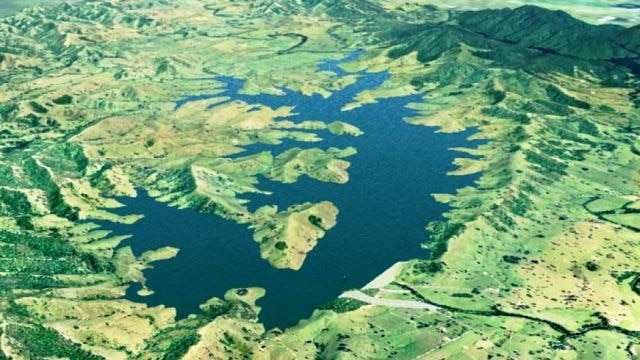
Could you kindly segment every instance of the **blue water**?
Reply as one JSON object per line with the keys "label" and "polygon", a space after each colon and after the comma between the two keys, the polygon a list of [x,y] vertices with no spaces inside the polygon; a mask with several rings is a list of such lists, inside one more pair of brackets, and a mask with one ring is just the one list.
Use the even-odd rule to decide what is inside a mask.
{"label": "blue water", "polygon": [[[122,214],[141,213],[146,217],[133,225],[102,223],[117,234],[134,234],[122,245],[131,246],[136,254],[163,246],[173,246],[181,248],[177,258],[156,263],[153,269],[145,271],[149,287],[155,291],[154,295],[142,299],[135,294],[136,286],[128,290],[127,298],[153,305],[161,304],[176,307],[179,318],[198,311],[198,306],[212,296],[222,296],[228,288],[258,286],[267,289],[267,295],[257,303],[262,307],[260,318],[267,328],[276,327],[285,328],[310,315],[314,308],[334,298],[346,289],[361,287],[395,262],[427,256],[419,245],[427,240],[426,223],[440,218],[447,206],[434,202],[429,193],[452,193],[458,188],[472,184],[477,176],[456,177],[446,176],[446,172],[454,169],[452,162],[456,154],[447,149],[459,146],[474,146],[466,138],[472,134],[472,130],[454,134],[436,134],[434,128],[406,124],[402,119],[416,114],[405,105],[422,100],[420,95],[389,98],[346,112],[340,110],[362,91],[378,87],[390,76],[387,72],[372,73],[360,72],[358,81],[326,98],[317,95],[307,96],[285,88],[285,96],[239,94],[244,81],[227,77],[216,77],[226,86],[223,94],[192,96],[178,101],[176,107],[198,100],[209,99],[223,95],[235,100],[272,107],[295,106],[295,115],[286,119],[296,122],[307,120],[340,120],[354,124],[365,132],[362,137],[336,136],[321,130],[322,143],[307,143],[288,140],[278,145],[254,144],[234,158],[266,150],[277,154],[294,146],[303,148],[356,147],[358,154],[347,159],[352,163],[349,182],[343,185],[319,182],[304,176],[294,184],[285,184],[261,178],[260,189],[270,191],[273,195],[245,194],[250,210],[266,204],[277,204],[281,210],[292,204],[330,200],[339,208],[338,222],[308,256],[301,271],[276,270],[259,257],[258,244],[252,240],[252,233],[245,226],[191,210],[178,210],[157,202],[143,192],[136,198],[119,199],[127,206],[117,211]],[[334,72],[336,77],[349,74],[338,66],[341,62],[354,60],[361,53],[355,53],[340,61],[327,61],[317,70]]]}

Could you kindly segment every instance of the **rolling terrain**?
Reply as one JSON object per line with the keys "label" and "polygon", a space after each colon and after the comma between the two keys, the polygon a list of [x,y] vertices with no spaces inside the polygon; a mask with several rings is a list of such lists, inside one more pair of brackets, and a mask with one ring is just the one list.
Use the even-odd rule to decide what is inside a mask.
{"label": "rolling terrain", "polygon": [[[113,0],[30,8],[0,20],[0,152],[0,358],[139,359],[444,359],[632,359],[640,357],[640,99],[640,26],[586,23],[564,12],[532,6],[472,11],[428,6],[423,2],[318,0],[234,1]],[[282,118],[296,113],[291,107],[272,108],[239,100],[229,102],[220,75],[245,80],[241,93],[279,95],[285,89],[327,97],[355,82],[361,71],[390,73],[383,85],[361,92],[344,110],[358,108],[385,98],[413,95],[423,100],[409,105],[417,114],[405,121],[415,126],[437,126],[442,133],[478,129],[472,138],[486,140],[477,148],[460,148],[452,175],[481,174],[474,186],[432,196],[450,207],[441,221],[425,223],[424,257],[403,261],[373,286],[345,293],[290,329],[265,329],[258,319],[263,288],[236,288],[201,305],[201,312],[178,320],[172,307],[150,306],[122,298],[128,286],[136,283],[149,293],[143,271],[179,254],[178,248],[164,247],[137,253],[91,220],[133,223],[145,214],[117,215],[117,196],[133,196],[142,188],[159,201],[234,221],[253,230],[263,258],[277,268],[297,269],[341,216],[332,202],[303,203],[284,209],[269,207],[251,210],[245,196],[261,193],[263,178],[294,184],[302,176],[333,184],[347,183],[351,156],[357,148],[292,150],[241,156],[243,150],[254,144],[278,145],[290,139],[313,146],[327,129],[342,136],[361,136],[357,125],[321,118],[297,124]],[[364,54],[341,65],[346,76],[315,69],[327,59],[340,59],[358,49]],[[189,102],[175,103],[195,94],[207,95]]]}

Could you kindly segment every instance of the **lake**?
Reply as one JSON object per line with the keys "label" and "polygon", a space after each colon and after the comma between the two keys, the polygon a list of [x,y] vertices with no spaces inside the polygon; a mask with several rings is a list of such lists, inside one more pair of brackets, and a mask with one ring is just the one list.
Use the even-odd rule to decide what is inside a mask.
{"label": "lake", "polygon": [[[461,146],[475,146],[481,143],[467,141],[473,130],[452,134],[438,134],[435,128],[407,124],[403,119],[415,115],[415,111],[406,107],[409,103],[422,101],[422,95],[388,98],[348,111],[340,111],[360,92],[380,86],[389,76],[387,72],[372,73],[360,72],[358,81],[326,98],[318,95],[306,96],[288,89],[282,89],[286,95],[241,95],[243,80],[226,77],[215,78],[226,85],[224,94],[199,94],[177,101],[176,108],[188,102],[222,96],[271,107],[294,106],[296,115],[286,118],[294,122],[306,120],[346,121],[357,126],[365,133],[361,137],[338,136],[320,130],[321,143],[306,143],[287,140],[279,145],[255,144],[236,157],[267,150],[277,154],[293,146],[304,148],[356,147],[358,154],[346,159],[353,163],[349,170],[350,180],[346,185],[325,183],[303,176],[295,184],[285,184],[261,178],[259,188],[273,192],[272,195],[246,194],[250,209],[269,204],[277,204],[281,210],[292,204],[329,200],[339,208],[338,222],[308,255],[302,269],[297,271],[275,269],[259,257],[258,244],[252,240],[252,232],[244,226],[215,216],[200,214],[193,210],[179,210],[157,202],[141,191],[137,198],[119,198],[126,206],[115,211],[121,214],[141,213],[146,217],[132,225],[126,225],[100,222],[105,228],[113,230],[115,234],[134,234],[120,246],[131,246],[136,254],[164,246],[176,246],[181,250],[176,258],[154,264],[154,268],[145,271],[149,287],[156,292],[148,297],[140,298],[136,293],[138,286],[131,286],[126,298],[154,305],[163,304],[177,308],[179,318],[198,311],[198,305],[213,296],[221,297],[228,288],[257,286],[265,288],[268,294],[257,303],[262,307],[260,318],[267,328],[277,327],[286,328],[309,316],[315,308],[335,298],[344,290],[363,286],[397,261],[423,257],[427,255],[420,245],[427,240],[426,223],[440,218],[447,206],[433,201],[430,193],[453,193],[456,189],[473,184],[478,175],[459,177],[447,176],[446,172],[454,169],[452,162],[456,155],[450,148]],[[357,58],[361,53],[357,52],[340,61],[326,61],[317,71],[333,71],[336,77],[348,75],[338,64]]]}

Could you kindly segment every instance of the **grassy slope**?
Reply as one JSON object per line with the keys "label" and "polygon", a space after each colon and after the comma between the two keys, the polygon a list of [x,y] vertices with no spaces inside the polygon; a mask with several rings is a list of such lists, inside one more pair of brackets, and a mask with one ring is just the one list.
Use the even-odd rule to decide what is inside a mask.
{"label": "grassy slope", "polygon": [[[50,12],[31,11],[0,23],[8,35],[2,61],[2,139],[2,225],[13,232],[3,234],[2,350],[17,357],[46,356],[47,348],[31,341],[36,335],[66,356],[87,356],[67,341],[83,343],[83,349],[108,358],[177,358],[188,352],[188,357],[252,358],[408,358],[477,357],[558,358],[627,358],[637,351],[638,296],[632,287],[638,276],[638,233],[632,227],[635,209],[610,198],[638,196],[637,128],[639,119],[627,70],[607,60],[633,56],[638,51],[636,30],[585,26],[564,15],[531,8],[500,12],[460,13],[422,9],[412,12],[383,10],[374,3],[330,1],[318,3],[221,2],[202,11],[203,4],[194,0],[175,6],[135,1],[130,7],[97,3]],[[146,307],[117,299],[130,281],[144,282],[141,270],[160,256],[133,254],[128,249],[112,250],[120,241],[89,225],[74,225],[76,217],[105,218],[131,222],[95,208],[118,206],[103,195],[131,194],[134,185],[149,188],[160,200],[219,214],[259,228],[270,221],[301,224],[285,212],[274,216],[248,212],[236,194],[257,190],[257,174],[295,181],[304,165],[343,162],[343,154],[317,153],[277,158],[267,153],[226,162],[219,158],[255,141],[274,142],[286,137],[316,140],[291,125],[272,120],[289,109],[248,111],[247,105],[233,104],[202,111],[213,100],[190,104],[173,113],[175,96],[211,91],[211,84],[186,80],[208,73],[223,73],[249,79],[247,91],[275,91],[284,85],[306,92],[326,93],[337,86],[328,75],[310,74],[319,60],[348,52],[346,48],[366,47],[370,54],[351,68],[390,69],[393,76],[381,89],[364,93],[357,101],[426,90],[429,101],[416,105],[422,115],[409,121],[418,125],[437,125],[448,131],[476,125],[491,142],[475,151],[481,159],[459,159],[460,172],[485,171],[477,186],[440,199],[449,201],[448,223],[432,224],[432,259],[409,261],[388,289],[370,291],[377,296],[435,302],[447,310],[434,312],[376,307],[339,301],[282,335],[277,331],[267,333],[255,322],[259,289],[241,289],[203,305],[203,314],[175,323],[170,309]],[[282,32],[302,32],[311,39],[285,62],[276,54],[295,45],[297,39],[272,35],[272,27]],[[320,180],[341,182],[343,172],[308,173]],[[545,30],[562,34],[550,40],[544,36]]]}

